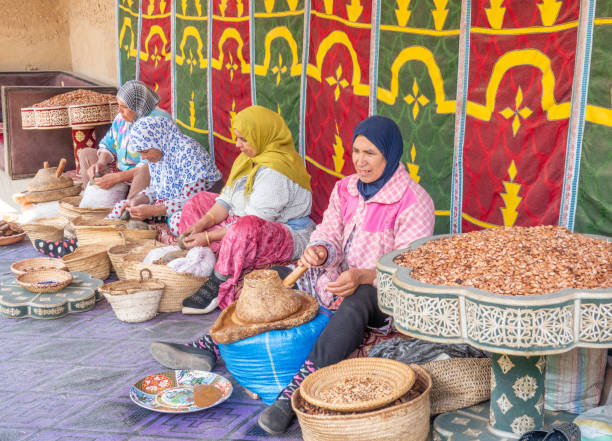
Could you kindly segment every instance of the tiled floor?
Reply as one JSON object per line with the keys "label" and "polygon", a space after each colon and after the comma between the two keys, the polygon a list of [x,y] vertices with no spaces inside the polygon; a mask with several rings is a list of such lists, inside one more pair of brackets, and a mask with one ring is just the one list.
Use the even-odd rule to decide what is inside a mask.
{"label": "tiled floor", "polygon": [[[108,303],[103,300],[91,311],[69,315],[55,320],[14,319],[0,318],[0,441],[35,440],[53,441],[66,440],[110,441],[197,440],[300,440],[301,433],[297,422],[285,436],[271,437],[256,425],[257,416],[266,407],[262,402],[250,399],[241,387],[234,382],[234,392],[228,401],[214,408],[184,415],[167,415],[143,409],[133,404],[128,395],[129,386],[145,376],[165,369],[150,357],[148,347],[151,342],[161,340],[183,342],[192,340],[208,330],[218,313],[201,316],[185,316],[179,313],[161,314],[151,321],[129,324],[118,321]],[[21,244],[0,248],[0,278],[10,277],[9,267],[14,261],[39,255],[26,239]],[[230,378],[222,362],[215,372]]]}

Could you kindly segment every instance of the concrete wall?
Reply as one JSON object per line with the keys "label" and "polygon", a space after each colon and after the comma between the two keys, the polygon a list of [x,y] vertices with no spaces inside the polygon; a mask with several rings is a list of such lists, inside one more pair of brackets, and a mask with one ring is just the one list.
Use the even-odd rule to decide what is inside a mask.
{"label": "concrete wall", "polygon": [[113,86],[118,84],[115,22],[116,8],[116,0],[1,0],[2,12],[0,16],[0,70],[63,70],[72,71]]}
{"label": "concrete wall", "polygon": [[68,11],[63,0],[2,0],[2,10],[0,14],[0,70],[12,71],[29,70],[72,70],[72,58],[69,42],[69,26]]}

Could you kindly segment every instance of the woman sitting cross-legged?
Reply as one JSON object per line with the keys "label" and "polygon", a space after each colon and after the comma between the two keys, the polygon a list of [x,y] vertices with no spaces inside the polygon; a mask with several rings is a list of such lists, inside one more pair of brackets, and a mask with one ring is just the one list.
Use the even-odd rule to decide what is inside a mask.
{"label": "woman sitting cross-legged", "polygon": [[[273,434],[284,433],[295,415],[291,407],[291,397],[305,377],[316,370],[343,360],[361,344],[367,327],[388,329],[391,319],[378,308],[375,265],[379,257],[395,249],[407,247],[412,241],[433,234],[434,207],[430,196],[409,175],[400,160],[403,150],[402,137],[396,124],[388,118],[375,116],[362,121],[354,130],[352,158],[356,173],[337,182],[333,190],[321,223],[312,235],[308,246],[297,264],[310,267],[298,284],[300,289],[314,294],[322,305],[336,311],[318,338],[305,363],[273,403],[260,414],[258,424],[266,431]],[[207,333],[197,341],[186,345],[159,342],[151,344],[151,353],[156,360],[168,367],[178,369],[213,369],[216,359],[216,345]]]}
{"label": "woman sitting cross-legged", "polygon": [[224,310],[234,299],[234,289],[244,269],[280,262],[289,262],[296,259],[302,254],[314,228],[314,222],[309,218],[312,202],[310,179],[302,159],[296,152],[290,131],[280,115],[261,106],[251,106],[238,113],[233,120],[232,127],[236,136],[236,146],[241,152],[234,162],[226,184],[220,195],[205,192],[195,195],[184,207],[178,231],[185,234],[184,242],[187,247],[208,246],[218,257],[213,273],[207,282],[192,296],[184,299],[182,312],[186,314],[203,314],[214,310],[218,306]]}
{"label": "woman sitting cross-legged", "polygon": [[140,158],[137,152],[131,148],[130,141],[131,128],[136,121],[147,116],[160,116],[171,120],[170,114],[158,107],[160,100],[159,96],[144,83],[136,80],[131,80],[123,84],[117,93],[118,113],[108,131],[99,144],[98,148],[84,148],[79,151],[79,159],[81,166],[81,179],[86,186],[97,171],[104,175],[94,179],[96,185],[103,189],[108,189],[122,182],[130,183],[128,198],[132,198],[149,185],[149,172],[146,164],[140,163]]}
{"label": "woman sitting cross-legged", "polygon": [[150,185],[133,197],[117,203],[108,218],[119,218],[125,209],[129,212],[131,218],[140,220],[157,217],[166,217],[172,233],[177,236],[182,206],[198,192],[210,189],[222,176],[208,153],[197,141],[182,133],[172,121],[166,118],[154,116],[142,117],[132,125],[130,139],[130,147],[139,153],[143,161],[147,163],[150,171]]}

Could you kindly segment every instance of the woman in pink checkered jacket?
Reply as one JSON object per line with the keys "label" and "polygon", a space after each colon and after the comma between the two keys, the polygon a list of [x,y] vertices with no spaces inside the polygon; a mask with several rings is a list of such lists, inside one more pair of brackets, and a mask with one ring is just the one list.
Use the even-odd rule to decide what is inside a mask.
{"label": "woman in pink checkered jacket", "polygon": [[[368,327],[379,328],[389,325],[389,317],[378,309],[375,266],[378,258],[394,249],[406,248],[413,240],[432,235],[434,223],[434,207],[431,199],[424,189],[411,179],[400,159],[403,152],[403,141],[398,127],[391,119],[374,115],[361,122],[354,131],[352,157],[356,173],[337,182],[333,190],[321,224],[317,226],[298,264],[310,268],[299,282],[299,288],[316,296],[321,304],[335,312],[316,342],[306,361],[288,386],[282,390],[275,402],[260,414],[257,424],[268,433],[277,434],[285,432],[294,416],[291,406],[291,396],[306,376],[318,369],[341,361],[359,346]],[[165,366],[175,369],[212,369],[216,361],[216,344],[207,334],[192,344],[154,343],[151,347],[152,355]],[[287,267],[274,267],[283,279],[290,271]]]}

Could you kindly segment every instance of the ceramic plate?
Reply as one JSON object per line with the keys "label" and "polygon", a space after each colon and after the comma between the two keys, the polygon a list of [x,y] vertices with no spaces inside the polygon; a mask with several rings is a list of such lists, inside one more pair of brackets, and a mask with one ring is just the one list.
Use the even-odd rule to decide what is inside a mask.
{"label": "ceramic plate", "polygon": [[[218,405],[230,397],[233,389],[231,382],[222,376],[211,372],[192,370],[173,370],[150,375],[142,379],[130,387],[130,397],[134,403],[144,408],[162,413],[186,413],[198,411]],[[213,385],[222,392],[221,398],[209,406],[199,407],[194,404],[193,386],[198,384]]]}

